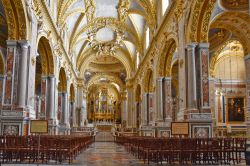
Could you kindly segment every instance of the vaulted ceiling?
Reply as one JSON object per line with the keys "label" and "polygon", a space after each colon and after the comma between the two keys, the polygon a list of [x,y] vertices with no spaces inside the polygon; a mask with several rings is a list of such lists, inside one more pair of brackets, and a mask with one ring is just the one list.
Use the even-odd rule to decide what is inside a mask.
{"label": "vaulted ceiling", "polygon": [[115,72],[119,78],[120,74],[130,77],[132,71],[134,70],[136,55],[142,53],[144,49],[144,39],[146,27],[154,27],[156,18],[155,14],[154,1],[150,0],[59,0],[58,4],[57,23],[59,28],[65,30],[64,34],[68,40],[69,51],[75,59],[77,68],[80,72],[82,78],[86,80],[85,75],[92,75],[96,73],[109,74],[111,71],[113,75]]}

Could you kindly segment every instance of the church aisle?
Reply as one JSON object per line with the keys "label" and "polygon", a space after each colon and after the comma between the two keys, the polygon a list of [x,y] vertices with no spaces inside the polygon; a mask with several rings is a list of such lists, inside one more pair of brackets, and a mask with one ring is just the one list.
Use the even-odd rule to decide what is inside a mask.
{"label": "church aisle", "polygon": [[77,165],[88,166],[135,166],[144,165],[142,161],[137,159],[132,155],[127,152],[124,147],[116,144],[117,143],[111,142],[96,142],[90,146],[90,148],[85,151],[80,155],[78,157],[75,164]]}

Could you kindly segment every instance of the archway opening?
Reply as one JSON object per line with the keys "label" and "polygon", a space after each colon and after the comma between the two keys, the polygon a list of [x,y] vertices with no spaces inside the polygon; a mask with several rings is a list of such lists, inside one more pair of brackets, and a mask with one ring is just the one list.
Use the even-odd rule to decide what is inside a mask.
{"label": "archway opening", "polygon": [[36,109],[36,118],[39,119],[48,119],[52,113],[48,106],[50,101],[49,100],[51,94],[47,94],[50,88],[51,82],[49,77],[53,75],[54,73],[53,57],[49,43],[49,41],[44,37],[40,38],[40,39],[38,43],[38,48],[37,53],[38,51],[38,55],[36,58],[35,82],[35,89]]}
{"label": "archway opening", "polygon": [[153,82],[153,73],[152,69],[148,69],[146,75],[144,85],[145,83],[144,90],[146,94],[146,123],[148,125],[154,120],[153,103],[153,96],[152,92],[154,91]]}
{"label": "archway opening", "polygon": [[214,72],[215,82],[215,92],[218,99],[215,101],[218,108],[218,122],[227,124],[228,123],[238,123],[240,124],[245,122],[245,115],[246,85],[246,71],[245,67],[244,54],[242,46],[239,41],[230,41],[223,49],[216,59]]}
{"label": "archway opening", "polygon": [[173,65],[171,71],[171,100],[172,106],[171,104],[172,110],[172,120],[175,121],[177,120],[177,116],[179,105],[179,63],[177,60]]}
{"label": "archway opening", "polygon": [[68,102],[67,101],[68,97],[67,90],[67,83],[66,74],[64,68],[61,68],[59,72],[59,76],[58,91],[58,106],[57,119],[58,119],[60,124],[66,124],[67,122],[67,106]]}

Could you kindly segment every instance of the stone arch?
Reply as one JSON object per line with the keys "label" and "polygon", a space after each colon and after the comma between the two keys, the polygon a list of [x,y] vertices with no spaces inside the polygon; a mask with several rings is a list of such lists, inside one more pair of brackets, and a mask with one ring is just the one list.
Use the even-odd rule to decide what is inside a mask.
{"label": "stone arch", "polygon": [[26,25],[27,27],[27,21],[25,12],[24,5],[22,0],[2,0],[2,2],[6,15],[8,27],[8,39],[11,40],[16,40],[27,39],[27,30]]}
{"label": "stone arch", "polygon": [[190,5],[192,6],[191,11],[190,17],[187,26],[187,32],[186,39],[187,43],[196,42],[204,42],[204,43],[208,42],[208,35],[210,19],[216,0],[196,0]]}
{"label": "stone arch", "polygon": [[58,91],[61,92],[67,92],[67,80],[65,70],[62,66],[59,72],[59,76]]}
{"label": "stone arch", "polygon": [[244,54],[246,55],[250,53],[250,39],[249,41],[250,33],[249,35],[250,29],[250,18],[248,14],[246,13],[239,12],[233,11],[226,11],[228,12],[224,12],[218,15],[213,19],[211,23],[210,28],[220,28],[225,29],[229,31],[238,38],[242,45],[244,50]]}
{"label": "stone arch", "polygon": [[39,39],[38,46],[38,53],[41,59],[42,69],[42,74],[45,75],[53,75],[54,73],[54,64],[52,51],[49,43],[49,40],[43,36]]}
{"label": "stone arch", "polygon": [[161,53],[159,59],[158,57],[157,71],[157,75],[162,77],[165,76],[170,76],[171,74],[171,68],[173,56],[177,46],[176,45],[176,41],[172,38],[168,40],[165,45],[164,48]]}
{"label": "stone arch", "polygon": [[153,92],[154,91],[153,82],[153,78],[154,80],[153,75],[153,70],[151,69],[147,69],[146,74],[144,80],[144,92],[149,93]]}
{"label": "stone arch", "polygon": [[[109,55],[118,59],[124,66],[126,71],[127,77],[127,78],[131,78],[131,74],[133,69],[133,64],[131,59],[129,55],[121,49],[118,49],[115,55]],[[95,51],[94,51],[91,49],[89,49],[89,50],[85,52],[84,56],[77,58],[77,67],[80,71],[82,77],[84,74],[84,72],[89,63],[95,58]],[[120,56],[117,56],[118,55]]]}
{"label": "stone arch", "polygon": [[239,40],[235,40],[236,39],[232,40],[228,40],[230,41],[224,43],[214,54],[211,60],[212,63],[210,63],[210,75],[213,77],[215,77],[216,73],[216,65],[221,61],[226,58],[235,57],[241,57],[243,60],[244,53],[242,43],[241,44]]}
{"label": "stone arch", "polygon": [[101,79],[99,78],[105,77],[111,82],[112,82],[116,83],[119,87],[120,89],[117,90],[125,89],[125,88],[124,84],[121,80],[117,75],[113,74],[109,73],[111,74],[104,74],[106,75],[100,74],[95,74],[89,81],[87,86],[88,88],[93,85]]}

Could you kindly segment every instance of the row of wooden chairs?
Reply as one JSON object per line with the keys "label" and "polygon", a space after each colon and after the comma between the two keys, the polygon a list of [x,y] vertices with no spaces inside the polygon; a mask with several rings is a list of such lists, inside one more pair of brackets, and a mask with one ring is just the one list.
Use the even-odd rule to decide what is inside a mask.
{"label": "row of wooden chairs", "polygon": [[244,157],[246,149],[246,138],[164,138],[142,137],[120,136],[116,138],[116,142],[125,146],[128,151],[140,159],[144,160],[144,164],[147,160],[148,165],[151,162],[161,163],[165,162],[169,164],[179,163],[180,164],[217,164],[237,164],[241,162],[246,157]]}
{"label": "row of wooden chairs", "polygon": [[61,163],[64,161],[68,161],[70,164],[76,158],[79,153],[90,145],[94,140],[92,136],[46,136],[42,136],[27,136],[0,136],[0,163],[14,163],[12,162],[20,163],[47,163],[51,161],[55,161],[57,163]]}

